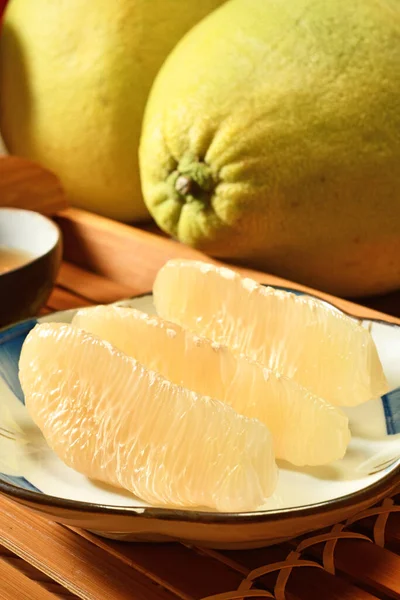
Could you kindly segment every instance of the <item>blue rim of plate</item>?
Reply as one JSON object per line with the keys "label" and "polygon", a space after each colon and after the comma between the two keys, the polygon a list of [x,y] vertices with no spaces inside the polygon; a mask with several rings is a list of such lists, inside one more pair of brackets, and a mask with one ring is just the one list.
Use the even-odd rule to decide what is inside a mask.
{"label": "blue rim of plate", "polygon": [[[385,477],[365,488],[338,498],[293,508],[275,509],[236,513],[229,513],[157,507],[129,506],[119,506],[80,501],[61,498],[49,495],[39,491],[29,490],[0,480],[0,492],[30,506],[34,504],[50,508],[54,507],[70,513],[86,513],[98,515],[121,516],[154,520],[176,521],[203,524],[246,524],[299,518],[327,513],[345,508],[352,505],[370,501],[394,490],[400,482],[400,457],[397,466]],[[276,289],[300,295],[306,295],[324,302],[352,318],[359,319],[356,315],[338,308],[333,304],[317,295],[293,288],[267,284],[262,284]],[[369,322],[400,328],[398,324],[383,319],[369,318]],[[0,329],[0,334],[4,334],[8,330],[18,325],[23,326],[33,319],[28,319],[10,325]],[[152,295],[152,291],[133,296],[127,299],[139,298]],[[69,312],[65,311],[55,311],[46,316],[60,312]]]}

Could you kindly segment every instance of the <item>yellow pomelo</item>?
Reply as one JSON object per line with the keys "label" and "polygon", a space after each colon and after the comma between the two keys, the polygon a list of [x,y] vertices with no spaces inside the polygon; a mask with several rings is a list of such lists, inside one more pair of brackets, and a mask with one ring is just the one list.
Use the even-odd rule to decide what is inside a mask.
{"label": "yellow pomelo", "polygon": [[259,419],[268,427],[273,437],[276,458],[285,459],[296,465],[321,465],[344,457],[350,437],[347,417],[337,408],[315,396],[292,380],[267,369],[243,356],[236,356],[226,347],[193,334],[177,325],[155,316],[150,316],[135,309],[112,306],[98,306],[81,309],[74,318],[72,324],[108,341],[126,354],[133,357],[147,368],[156,371],[174,383],[190,389],[199,394],[213,397],[223,401],[245,416]]}
{"label": "yellow pomelo", "polygon": [[10,152],[35,159],[55,172],[60,178],[73,204],[113,218],[125,220],[141,219],[148,216],[141,194],[138,161],[138,149],[143,111],[152,82],[166,56],[186,31],[224,0],[204,0],[186,3],[180,0],[12,0],[7,7],[0,42],[0,129]]}
{"label": "yellow pomelo", "polygon": [[312,298],[265,287],[250,279],[241,277],[232,270],[201,262],[184,260],[171,260],[158,272],[153,289],[155,306],[160,316],[188,328],[198,334],[227,345],[236,353],[243,353],[271,369],[279,371],[334,405],[354,406],[385,393],[388,388],[376,347],[369,331],[358,322],[330,306]]}
{"label": "yellow pomelo", "polygon": [[49,445],[66,464],[88,477],[125,488],[151,504],[188,507],[203,506],[224,511],[256,510],[273,491],[277,478],[270,432],[261,422],[240,415],[227,405],[173,384],[98,338],[70,325],[52,323],[35,326],[24,342],[20,359],[20,378],[28,410]]}
{"label": "yellow pomelo", "polygon": [[400,2],[395,0],[230,0],[191,30],[174,49],[157,76],[146,109],[140,150],[141,174],[145,202],[159,225],[173,236],[212,255],[233,259],[339,295],[366,295],[400,287]]}

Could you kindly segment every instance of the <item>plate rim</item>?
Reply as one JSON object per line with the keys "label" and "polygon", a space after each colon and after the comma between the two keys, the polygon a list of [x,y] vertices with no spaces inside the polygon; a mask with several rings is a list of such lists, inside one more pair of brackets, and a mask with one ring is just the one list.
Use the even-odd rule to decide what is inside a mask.
{"label": "plate rim", "polygon": [[[400,481],[400,456],[397,465],[385,476],[368,486],[340,497],[312,504],[301,505],[292,508],[274,509],[246,512],[221,512],[146,506],[122,506],[107,504],[100,504],[78,500],[68,499],[50,495],[40,491],[34,491],[0,480],[0,493],[11,497],[24,504],[34,504],[44,507],[61,509],[69,513],[84,513],[108,516],[121,516],[154,520],[186,522],[190,523],[227,525],[260,523],[322,515],[333,511],[345,509],[350,506],[367,502],[388,492],[395,488]],[[395,323],[384,319],[359,317],[336,306],[330,302],[316,295],[293,288],[268,284],[261,284],[275,289],[308,296],[323,302],[346,315],[361,321],[367,321],[400,329],[400,324]],[[0,334],[21,324],[42,318],[39,316],[22,320],[0,328]],[[115,304],[148,296],[152,296],[152,290],[111,303]],[[56,311],[43,315],[46,319],[60,313],[76,312],[80,307]]]}
{"label": "plate rim", "polygon": [[45,507],[62,509],[69,513],[78,513],[108,516],[122,516],[167,521],[175,521],[191,523],[224,525],[239,524],[264,523],[281,520],[298,519],[305,517],[322,515],[364,503],[379,497],[396,488],[400,480],[400,458],[399,464],[383,478],[367,487],[338,498],[324,501],[310,505],[305,505],[292,508],[275,509],[247,512],[219,512],[144,506],[122,506],[94,503],[56,497],[40,492],[31,491],[5,482],[0,481],[0,493],[10,496],[24,503],[35,504]]}

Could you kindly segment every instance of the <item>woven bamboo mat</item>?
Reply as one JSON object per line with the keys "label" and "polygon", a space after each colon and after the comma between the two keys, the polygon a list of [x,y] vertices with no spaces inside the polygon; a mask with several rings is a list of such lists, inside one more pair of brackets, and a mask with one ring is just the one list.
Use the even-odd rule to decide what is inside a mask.
{"label": "woven bamboo mat", "polygon": [[[244,598],[275,598],[279,600],[350,600],[400,599],[400,488],[398,494],[347,522],[278,546],[248,551],[213,551],[177,544],[129,544],[106,540],[87,533],[49,522],[27,509],[5,498],[0,497],[0,600],[72,600],[78,598],[88,600],[228,600]],[[65,261],[60,272],[58,282],[43,312],[47,312],[97,303],[110,302],[131,294],[132,289]]]}

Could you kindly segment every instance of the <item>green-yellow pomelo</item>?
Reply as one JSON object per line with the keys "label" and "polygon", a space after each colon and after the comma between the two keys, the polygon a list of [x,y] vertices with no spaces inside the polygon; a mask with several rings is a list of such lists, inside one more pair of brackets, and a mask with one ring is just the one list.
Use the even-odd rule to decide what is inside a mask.
{"label": "green-yellow pomelo", "polygon": [[7,7],[0,42],[0,129],[10,152],[34,159],[51,169],[59,176],[73,204],[121,220],[141,219],[149,216],[141,195],[138,161],[138,149],[143,111],[152,82],[165,58],[184,33],[224,0],[203,0],[189,3],[179,0],[12,0]]}
{"label": "green-yellow pomelo", "polygon": [[157,76],[146,109],[140,149],[141,176],[145,201],[158,224],[173,236],[212,255],[234,259],[340,295],[359,295],[388,291],[400,285],[400,1],[394,0],[231,0],[192,29],[174,49]]}

